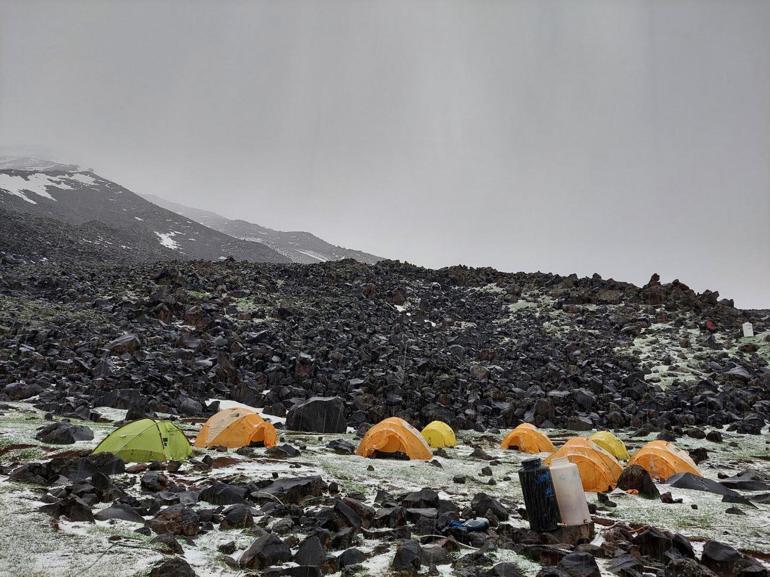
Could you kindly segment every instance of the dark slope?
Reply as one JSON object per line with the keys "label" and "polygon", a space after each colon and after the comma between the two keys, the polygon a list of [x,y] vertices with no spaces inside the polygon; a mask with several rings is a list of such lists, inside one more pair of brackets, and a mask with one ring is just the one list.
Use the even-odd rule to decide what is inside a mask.
{"label": "dark slope", "polygon": [[149,200],[158,205],[183,215],[216,230],[237,238],[263,243],[287,257],[293,262],[311,264],[327,261],[335,261],[348,258],[371,265],[383,259],[380,257],[367,253],[334,245],[308,232],[298,231],[278,231],[239,219],[229,219],[213,212],[195,208],[163,199],[153,195],[143,195]]}
{"label": "dark slope", "polygon": [[234,238],[156,205],[123,187],[88,171],[60,170],[57,164],[52,170],[0,169],[0,208],[56,220],[78,226],[94,220],[117,232],[118,238],[111,240],[119,246],[123,244],[131,259],[142,261],[157,257],[185,260],[194,259],[214,260],[230,256],[240,260],[256,262],[289,262],[287,258],[263,244]]}

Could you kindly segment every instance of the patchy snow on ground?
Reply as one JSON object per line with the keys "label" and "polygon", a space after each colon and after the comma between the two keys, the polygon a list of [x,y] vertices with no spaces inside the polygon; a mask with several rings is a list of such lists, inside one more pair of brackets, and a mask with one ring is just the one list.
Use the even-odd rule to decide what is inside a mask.
{"label": "patchy snow on ground", "polygon": [[96,180],[92,177],[86,174],[78,173],[74,173],[76,174],[69,175],[64,178],[66,178],[91,186],[96,184]]}
{"label": "patchy snow on ground", "polygon": [[174,250],[179,250],[179,244],[173,238],[176,234],[182,234],[177,231],[173,231],[166,233],[161,233],[157,231],[153,232],[158,236],[160,244],[165,247]]}
{"label": "patchy snow on ground", "polygon": [[305,250],[295,249],[297,252],[314,259],[320,262],[327,262],[329,259],[325,256],[310,250]]}
{"label": "patchy snow on ground", "polygon": [[[174,481],[187,486],[207,483],[206,478],[234,482],[252,482],[297,476],[320,475],[328,482],[337,481],[343,493],[358,493],[371,506],[379,489],[395,495],[429,486],[462,508],[476,493],[485,492],[500,500],[513,514],[509,522],[515,526],[525,527],[527,523],[514,512],[523,504],[517,473],[525,454],[499,449],[499,435],[459,431],[457,448],[446,449],[447,457],[435,457],[435,463],[364,458],[333,453],[326,446],[333,439],[344,439],[355,444],[358,440],[351,434],[315,434],[280,430],[281,441],[299,448],[301,455],[290,459],[269,458],[264,448],[256,448],[251,458],[228,451],[234,462],[205,472],[185,463]],[[45,488],[10,482],[0,475],[0,518],[12,521],[0,523],[0,575],[27,575],[37,577],[114,575],[118,577],[142,577],[162,557],[148,537],[133,532],[139,525],[123,522],[72,523],[61,518],[57,524],[38,511]],[[600,505],[596,517],[609,522],[647,523],[686,535],[698,546],[701,539],[715,539],[745,550],[770,553],[770,506],[759,504],[756,509],[740,506],[745,516],[724,515],[727,508],[736,504],[722,503],[719,495],[673,488],[660,484],[660,492],[671,491],[674,498],[683,498],[682,504],[664,504],[616,491],[609,496],[618,506],[610,509]],[[38,428],[47,423],[42,412],[25,403],[8,403],[0,412],[0,463],[40,460],[63,450],[92,448],[114,429],[126,411],[99,406],[96,411],[111,422],[81,422],[94,430],[95,439],[67,446],[45,446],[33,438]],[[766,429],[761,436],[740,435],[723,430],[723,444],[683,437],[676,442],[681,449],[706,448],[710,458],[699,466],[706,478],[717,479],[718,473],[734,474],[751,467],[765,474],[770,473],[770,435]],[[236,560],[255,538],[248,530],[215,530],[181,542],[185,558],[200,576],[233,577],[244,574],[225,564],[217,546],[234,540],[237,550],[232,556]],[[487,553],[496,562],[516,563],[525,575],[534,576],[541,567],[509,550],[500,549]],[[364,564],[366,575],[387,575],[395,550],[392,544],[386,551],[370,556]],[[491,462],[470,458],[475,445],[494,457],[492,486],[480,470]],[[142,497],[135,475],[115,475],[112,480],[131,494]],[[636,437],[620,433],[632,452],[654,436]],[[365,537],[356,546],[370,555],[379,542]],[[200,423],[178,422],[188,436],[194,438]],[[220,399],[220,408],[245,407],[261,412],[259,408]],[[551,430],[547,432],[558,445],[569,435],[565,431]],[[195,456],[223,457],[223,452],[195,450]],[[440,575],[453,575],[451,565],[438,566]],[[597,525],[596,545],[602,543],[603,526]],[[3,452],[3,448],[17,444],[32,445]],[[457,474],[467,477],[462,485],[452,480]],[[589,502],[597,503],[596,494],[587,494]],[[275,422],[284,420],[265,415]]]}
{"label": "patchy snow on ground", "polygon": [[42,173],[32,173],[25,177],[6,174],[0,174],[0,188],[32,204],[38,203],[24,193],[31,193],[55,201],[57,200],[47,192],[47,187],[49,186],[61,189],[71,189],[71,187],[65,183],[61,182],[61,177],[57,177]]}

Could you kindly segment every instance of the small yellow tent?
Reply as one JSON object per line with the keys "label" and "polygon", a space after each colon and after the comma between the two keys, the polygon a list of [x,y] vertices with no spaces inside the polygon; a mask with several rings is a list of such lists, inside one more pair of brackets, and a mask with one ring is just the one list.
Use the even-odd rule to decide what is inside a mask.
{"label": "small yellow tent", "polygon": [[179,460],[184,460],[191,455],[192,449],[183,432],[168,420],[156,420],[145,418],[125,424],[112,432],[94,449],[93,453],[108,452],[112,453],[125,462],[141,462]]}
{"label": "small yellow tent", "polygon": [[549,465],[553,459],[566,458],[577,466],[581,479],[584,491],[591,492],[606,492],[616,485],[622,471],[622,468],[615,457],[585,437],[572,437],[559,450],[545,459],[545,464]]}
{"label": "small yellow tent", "polygon": [[557,450],[551,441],[545,434],[530,423],[521,423],[504,437],[501,443],[501,448],[506,449],[514,449],[528,453],[552,452]]}
{"label": "small yellow tent", "polygon": [[357,456],[370,457],[376,453],[394,454],[399,453],[406,455],[409,459],[422,460],[430,460],[433,456],[430,448],[420,433],[405,421],[397,417],[390,417],[371,427],[361,441],[356,451]]}
{"label": "small yellow tent", "polygon": [[590,440],[604,449],[619,460],[628,461],[630,456],[624,443],[612,433],[608,431],[599,431],[591,436]]}
{"label": "small yellow tent", "polygon": [[424,427],[421,433],[431,448],[455,447],[456,443],[456,437],[454,432],[449,425],[441,421],[433,421]]}
{"label": "small yellow tent", "polygon": [[703,476],[697,466],[687,453],[675,447],[673,443],[661,440],[655,440],[649,442],[636,452],[627,465],[637,464],[646,470],[653,479],[664,481],[675,474],[688,472],[698,476]]}
{"label": "small yellow tent", "polygon": [[195,443],[195,447],[204,447],[221,446],[229,448],[239,448],[254,443],[263,443],[267,448],[277,445],[278,434],[274,426],[263,419],[255,412],[246,408],[238,407],[221,410],[207,420],[198,434]]}

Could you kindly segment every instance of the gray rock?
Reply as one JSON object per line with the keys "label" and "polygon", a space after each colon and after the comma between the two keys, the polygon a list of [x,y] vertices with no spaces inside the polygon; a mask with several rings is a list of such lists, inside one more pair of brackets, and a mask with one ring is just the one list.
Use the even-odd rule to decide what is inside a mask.
{"label": "gray rock", "polygon": [[267,534],[254,541],[250,547],[242,554],[239,560],[239,567],[249,569],[263,569],[279,563],[283,563],[292,560],[292,555],[289,546],[277,536],[272,534]]}
{"label": "gray rock", "polygon": [[42,442],[52,444],[72,444],[78,441],[91,440],[95,437],[92,430],[86,426],[76,425],[62,421],[47,425],[41,428],[34,437]]}
{"label": "gray rock", "polygon": [[150,571],[150,577],[196,577],[196,573],[188,563],[182,557],[169,557],[171,558],[164,559],[157,563]]}
{"label": "gray rock", "polygon": [[286,428],[290,430],[324,433],[344,433],[347,429],[347,422],[345,416],[345,405],[343,399],[339,397],[313,397],[308,400],[293,407],[288,411],[286,418]]}

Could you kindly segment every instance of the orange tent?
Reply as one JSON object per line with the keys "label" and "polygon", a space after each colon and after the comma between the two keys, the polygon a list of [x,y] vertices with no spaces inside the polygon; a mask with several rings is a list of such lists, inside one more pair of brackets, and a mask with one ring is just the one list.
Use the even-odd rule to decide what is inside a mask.
{"label": "orange tent", "polygon": [[622,471],[622,467],[613,455],[588,439],[581,437],[572,437],[560,449],[544,460],[548,466],[553,459],[564,458],[577,465],[584,491],[591,492],[604,492],[611,489],[616,485]]}
{"label": "orange tent", "polygon": [[556,448],[548,437],[541,431],[531,424],[527,423],[521,423],[504,437],[501,446],[504,449],[514,449],[528,453],[553,452]]}
{"label": "orange tent", "polygon": [[697,466],[687,453],[675,447],[672,443],[661,440],[655,440],[649,442],[636,452],[628,463],[629,466],[635,464],[639,465],[647,471],[653,479],[664,481],[675,474],[688,472],[698,476],[703,476]]}
{"label": "orange tent", "polygon": [[422,460],[429,460],[433,456],[430,448],[421,434],[408,423],[399,417],[391,417],[384,420],[370,428],[361,441],[356,451],[357,456],[370,457],[376,452],[383,453],[403,453],[411,459]]}
{"label": "orange tent", "polygon": [[254,443],[262,442],[267,447],[276,446],[278,439],[278,434],[274,426],[260,417],[257,413],[249,409],[239,407],[221,410],[207,420],[198,434],[195,443],[195,447],[202,447],[223,446],[229,448],[239,448]]}

